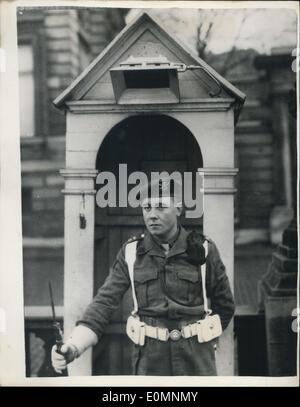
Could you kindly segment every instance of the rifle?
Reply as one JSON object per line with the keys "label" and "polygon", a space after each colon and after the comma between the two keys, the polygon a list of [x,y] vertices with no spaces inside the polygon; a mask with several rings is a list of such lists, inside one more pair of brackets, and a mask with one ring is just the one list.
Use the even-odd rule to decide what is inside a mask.
{"label": "rifle", "polygon": [[[56,352],[60,354],[61,354],[61,348],[63,344],[63,331],[62,331],[60,323],[56,320],[55,308],[53,299],[53,295],[51,283],[49,280],[49,289],[52,312],[53,322],[53,327],[55,332]],[[67,368],[62,371],[61,375],[66,376],[68,376]]]}

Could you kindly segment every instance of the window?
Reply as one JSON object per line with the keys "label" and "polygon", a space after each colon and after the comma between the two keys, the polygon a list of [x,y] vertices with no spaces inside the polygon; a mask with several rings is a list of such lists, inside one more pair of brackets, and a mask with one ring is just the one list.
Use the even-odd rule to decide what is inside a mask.
{"label": "window", "polygon": [[19,63],[19,92],[20,114],[20,129],[22,137],[30,137],[34,136],[35,132],[35,127],[34,106],[35,102],[34,91],[34,72],[33,53],[33,49],[32,45],[20,45],[18,49],[19,51],[18,55]]}
{"label": "window", "polygon": [[169,77],[169,73],[165,70],[138,70],[136,71],[125,71],[124,74],[125,84],[127,88],[135,89],[139,89],[141,88],[145,89],[160,88],[169,88],[170,84]]}

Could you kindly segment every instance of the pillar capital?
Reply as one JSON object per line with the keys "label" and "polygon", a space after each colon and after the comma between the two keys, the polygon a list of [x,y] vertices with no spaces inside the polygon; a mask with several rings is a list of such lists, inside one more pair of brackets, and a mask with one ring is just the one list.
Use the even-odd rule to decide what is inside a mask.
{"label": "pillar capital", "polygon": [[198,168],[198,172],[204,175],[204,194],[206,195],[210,194],[231,195],[237,191],[234,184],[234,178],[238,172],[238,168],[222,167],[218,168],[210,167],[205,168]]}
{"label": "pillar capital", "polygon": [[99,171],[95,169],[84,169],[68,168],[66,169],[61,169],[60,174],[64,177],[65,181],[65,189],[61,190],[64,195],[95,195],[96,191],[94,187],[94,181]]}

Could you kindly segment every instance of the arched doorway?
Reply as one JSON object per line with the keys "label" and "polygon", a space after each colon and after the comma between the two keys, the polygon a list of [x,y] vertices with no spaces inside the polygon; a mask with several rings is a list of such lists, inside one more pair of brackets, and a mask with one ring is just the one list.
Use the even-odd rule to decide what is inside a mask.
{"label": "arched doorway", "polygon": [[[140,115],[127,118],[112,128],[103,141],[97,155],[96,167],[99,172],[109,171],[115,174],[118,180],[119,164],[127,164],[128,175],[134,171],[144,171],[149,177],[150,171],[166,171],[170,174],[174,171],[196,173],[197,169],[203,167],[202,155],[198,144],[192,133],[180,122],[168,116],[162,115]],[[103,283],[121,245],[130,237],[143,232],[144,226],[141,210],[132,208],[100,208],[96,206],[95,212],[94,287],[95,292]],[[94,351],[93,360],[93,374],[117,375],[124,374],[130,374],[130,350],[131,344],[125,333],[125,322],[132,308],[131,294],[130,289],[125,295],[122,304],[114,314],[111,323],[101,341]],[[183,218],[181,222],[188,229],[196,226],[202,229],[202,218],[194,219],[187,219]]]}

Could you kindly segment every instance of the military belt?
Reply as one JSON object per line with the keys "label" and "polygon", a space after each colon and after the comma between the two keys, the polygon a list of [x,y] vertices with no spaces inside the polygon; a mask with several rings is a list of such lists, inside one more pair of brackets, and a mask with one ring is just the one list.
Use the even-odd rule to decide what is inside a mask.
{"label": "military belt", "polygon": [[198,330],[197,332],[198,323],[197,322],[185,326],[183,327],[179,330],[178,329],[168,330],[167,328],[157,327],[152,326],[145,324],[145,335],[148,337],[162,341],[169,341],[167,340],[177,341],[181,338],[187,339],[197,335]]}

